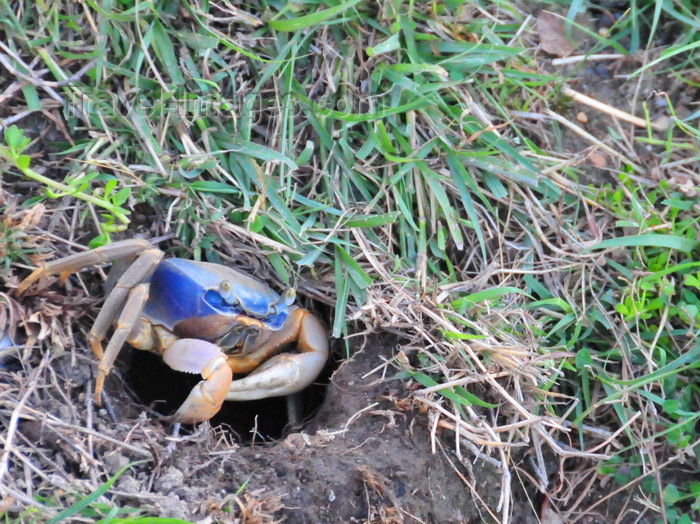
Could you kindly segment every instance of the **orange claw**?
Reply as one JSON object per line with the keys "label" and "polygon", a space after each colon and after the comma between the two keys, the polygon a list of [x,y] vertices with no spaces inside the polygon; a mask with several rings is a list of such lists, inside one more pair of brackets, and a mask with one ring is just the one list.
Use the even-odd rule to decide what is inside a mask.
{"label": "orange claw", "polygon": [[188,424],[192,424],[208,420],[219,411],[225,399],[233,377],[232,372],[226,361],[226,357],[216,345],[200,339],[180,339],[167,348],[163,354],[163,361],[174,370],[192,373],[200,373],[204,379],[192,389],[188,397],[173,416],[176,421]]}

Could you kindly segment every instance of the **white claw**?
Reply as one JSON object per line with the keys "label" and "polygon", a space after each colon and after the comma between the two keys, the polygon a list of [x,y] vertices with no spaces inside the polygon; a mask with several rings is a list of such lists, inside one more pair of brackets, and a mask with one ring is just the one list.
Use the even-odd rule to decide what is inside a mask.
{"label": "white claw", "polygon": [[327,355],[321,352],[310,352],[297,354],[284,354],[273,357],[243,379],[232,381],[225,399],[231,401],[241,401],[254,400],[271,397],[289,395],[303,390],[313,382],[323,369],[326,363]]}
{"label": "white claw", "polygon": [[206,366],[219,356],[225,358],[219,347],[212,343],[198,339],[179,339],[167,348],[162,356],[164,362],[171,368],[177,371],[192,373],[201,373]]}

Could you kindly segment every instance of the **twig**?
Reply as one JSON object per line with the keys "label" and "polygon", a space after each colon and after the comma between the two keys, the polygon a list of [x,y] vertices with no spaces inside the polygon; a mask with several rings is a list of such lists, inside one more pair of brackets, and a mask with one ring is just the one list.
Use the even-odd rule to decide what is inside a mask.
{"label": "twig", "polygon": [[215,223],[217,227],[223,230],[249,238],[257,243],[265,245],[273,249],[279,253],[287,252],[291,254],[301,256],[302,253],[297,250],[283,244],[270,239],[260,234],[248,230],[240,226],[222,221]]}
{"label": "twig", "polygon": [[49,515],[53,516],[57,514],[57,511],[49,507],[44,505],[23,493],[12,488],[8,486],[4,486],[0,485],[0,490],[7,495],[29,506],[36,508]]}
{"label": "twig", "polygon": [[646,170],[621,153],[604,143],[577,125],[558,114],[552,111],[546,111],[546,115],[569,128],[583,138],[594,144],[602,149],[612,156],[618,158],[624,162],[634,167],[635,171],[646,174]]}
{"label": "twig", "polygon": [[665,130],[657,124],[650,122],[604,103],[589,97],[568,87],[564,87],[561,93],[572,98],[577,102],[581,103],[618,119],[626,121],[644,129],[648,126],[657,131]]}
{"label": "twig", "polygon": [[342,429],[343,433],[347,431],[350,425],[351,425],[365,412],[374,408],[380,404],[377,402],[375,402],[358,411],[350,417],[347,421],[343,430]]}
{"label": "twig", "polygon": [[[94,60],[89,62],[74,74],[58,81],[46,81],[37,76],[25,74],[13,67],[9,60],[7,55],[0,53],[0,62],[12,75],[20,78],[38,87],[45,87],[54,88],[63,86],[79,80],[85,73],[94,67],[96,62]],[[31,71],[36,75],[42,75],[49,71],[47,69],[43,69],[39,71]]]}
{"label": "twig", "polygon": [[14,115],[4,120],[0,121],[0,131],[19,121],[37,111],[35,110],[25,110]]}
{"label": "twig", "polygon": [[117,445],[131,451],[136,454],[150,458],[152,458],[152,453],[146,449],[135,446],[90,429],[75,425],[62,422],[52,417],[44,421],[50,425],[53,425],[82,432],[88,435],[91,435],[97,438]]}
{"label": "twig", "polygon": [[601,53],[603,54],[583,55],[579,55],[553,59],[551,63],[556,66],[566,65],[576,63],[582,61],[589,61],[612,60],[621,59],[625,57],[625,55],[619,54],[609,54]]}
{"label": "twig", "polygon": [[[478,500],[481,504],[484,510],[487,511],[494,521],[500,524],[503,524],[492,510],[490,506],[482,497],[474,483],[467,479],[455,465],[449,453],[446,452],[441,442],[437,441],[439,445],[444,457],[453,469],[456,474],[464,483],[469,489],[475,500]],[[462,460],[460,462],[471,471],[469,462]],[[469,476],[473,478],[473,474]]]}

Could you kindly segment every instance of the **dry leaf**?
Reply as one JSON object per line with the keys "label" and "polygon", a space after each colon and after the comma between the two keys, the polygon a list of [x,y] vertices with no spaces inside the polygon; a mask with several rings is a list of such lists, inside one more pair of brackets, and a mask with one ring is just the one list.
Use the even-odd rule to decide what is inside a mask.
{"label": "dry leaf", "polygon": [[565,25],[563,19],[547,11],[541,11],[538,16],[538,28],[541,46],[544,51],[550,54],[562,57],[569,55],[573,50],[575,46],[567,37],[565,33]]}
{"label": "dry leaf", "polygon": [[543,504],[543,505],[540,517],[540,522],[543,524],[563,524],[566,522],[563,516],[556,511],[549,503]]}
{"label": "dry leaf", "polygon": [[607,165],[607,161],[605,155],[595,152],[588,155],[588,161],[595,167],[599,169],[604,169]]}

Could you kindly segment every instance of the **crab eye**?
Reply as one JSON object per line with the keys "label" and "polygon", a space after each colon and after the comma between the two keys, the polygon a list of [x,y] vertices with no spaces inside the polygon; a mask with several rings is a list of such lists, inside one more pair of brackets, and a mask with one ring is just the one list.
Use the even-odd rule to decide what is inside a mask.
{"label": "crab eye", "polygon": [[293,288],[289,288],[284,291],[284,292],[281,298],[281,302],[282,301],[288,306],[294,303],[296,296],[296,292]]}
{"label": "crab eye", "polygon": [[219,287],[218,291],[223,300],[230,304],[234,304],[237,303],[237,298],[233,295],[232,290],[232,286],[230,282],[226,280],[222,280],[219,284]]}

